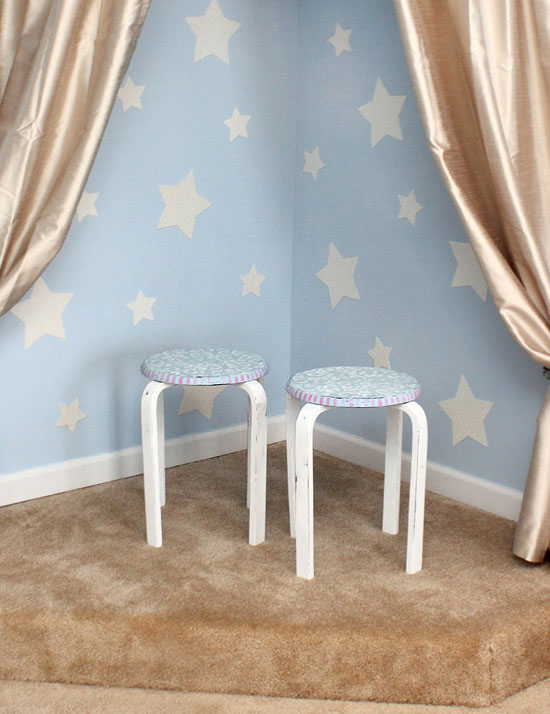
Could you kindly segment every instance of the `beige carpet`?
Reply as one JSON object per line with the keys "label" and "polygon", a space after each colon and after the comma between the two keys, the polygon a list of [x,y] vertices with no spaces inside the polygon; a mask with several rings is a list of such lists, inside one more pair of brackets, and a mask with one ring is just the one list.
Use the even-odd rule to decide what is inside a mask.
{"label": "beige carpet", "polygon": [[0,711],[4,714],[150,714],[237,714],[545,714],[550,711],[550,680],[546,680],[491,706],[473,709],[460,706],[444,706],[294,699],[271,698],[240,695],[171,692],[142,689],[126,689],[54,684],[11,682],[0,682]]}
{"label": "beige carpet", "polygon": [[235,454],[171,470],[167,479],[168,504],[164,512],[165,547],[155,550],[145,544],[142,485],[139,477],[1,509],[0,527],[2,580],[0,584],[0,679],[289,697],[483,706],[550,676],[550,584],[548,566],[532,567],[510,556],[513,523],[432,495],[427,500],[424,569],[412,577],[404,573],[406,522],[399,537],[380,533],[382,479],[350,464],[318,454],[315,463],[316,503],[316,578],[308,583],[294,577],[294,542],[288,537],[284,448],[280,444],[269,450],[268,542],[253,549],[247,545],[245,453]]}

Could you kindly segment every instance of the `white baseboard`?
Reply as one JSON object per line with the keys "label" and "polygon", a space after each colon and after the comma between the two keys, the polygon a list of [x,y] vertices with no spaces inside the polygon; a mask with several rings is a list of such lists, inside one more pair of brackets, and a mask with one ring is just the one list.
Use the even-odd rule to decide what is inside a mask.
{"label": "white baseboard", "polygon": [[[133,447],[121,451],[77,459],[0,476],[0,506],[6,505],[142,474],[142,447]],[[427,488],[431,491],[500,516],[517,521],[522,499],[522,492],[429,461],[427,471]],[[223,429],[180,437],[166,441],[166,467],[193,462],[246,449],[246,423]],[[384,446],[321,424],[314,428],[314,447],[320,451],[382,473],[384,469]],[[284,415],[268,419],[268,442],[273,443],[285,440]],[[403,477],[407,481],[410,467],[410,455],[403,454]]]}
{"label": "white baseboard", "polygon": [[[433,462],[428,461],[427,470],[427,490],[448,497],[454,500],[515,521],[518,520],[523,492],[494,483]],[[320,451],[368,468],[380,473],[384,473],[384,460],[385,448],[381,445],[327,426],[319,424],[314,429],[314,447]],[[403,454],[403,479],[408,481],[410,472],[410,454]]]}
{"label": "white baseboard", "polygon": [[[116,452],[69,460],[60,463],[30,469],[0,476],[0,506],[7,505],[137,475],[143,473],[142,451],[140,446]],[[205,433],[188,435],[166,441],[166,467],[193,462],[246,449],[247,443],[247,428],[246,423]],[[273,443],[285,439],[284,416],[268,418],[268,442]]]}

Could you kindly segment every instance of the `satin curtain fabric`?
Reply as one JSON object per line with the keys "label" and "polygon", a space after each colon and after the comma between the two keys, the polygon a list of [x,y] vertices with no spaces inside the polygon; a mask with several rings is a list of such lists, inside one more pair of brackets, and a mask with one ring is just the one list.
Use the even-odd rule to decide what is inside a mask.
{"label": "satin curtain fabric", "polygon": [[[550,368],[550,0],[394,0],[402,35],[429,143],[462,219],[500,313],[510,332],[535,361]],[[514,544],[514,553],[527,561],[542,562],[550,544],[550,396],[548,392],[539,415],[535,445]]]}
{"label": "satin curtain fabric", "polygon": [[0,0],[0,316],[10,309],[27,291],[61,248],[104,132],[121,80],[125,73],[151,0]]}

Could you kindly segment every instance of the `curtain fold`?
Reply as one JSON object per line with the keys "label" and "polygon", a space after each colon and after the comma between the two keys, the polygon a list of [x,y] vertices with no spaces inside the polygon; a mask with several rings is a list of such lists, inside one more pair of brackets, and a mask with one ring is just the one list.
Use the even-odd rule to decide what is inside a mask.
{"label": "curtain fold", "polygon": [[[501,316],[513,336],[535,361],[550,368],[550,71],[550,0],[394,0],[408,61],[431,150],[462,219]],[[550,543],[550,399],[547,395],[539,416],[534,448],[514,544],[514,554],[533,562],[543,562]]]}
{"label": "curtain fold", "polygon": [[59,251],[67,233],[100,143],[121,81],[125,73],[151,0],[0,0],[0,316],[8,311],[28,290]]}

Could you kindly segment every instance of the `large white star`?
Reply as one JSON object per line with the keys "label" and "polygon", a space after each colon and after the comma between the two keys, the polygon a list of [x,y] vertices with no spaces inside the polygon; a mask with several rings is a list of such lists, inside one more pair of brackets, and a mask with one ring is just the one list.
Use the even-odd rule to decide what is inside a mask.
{"label": "large white star", "polygon": [[493,402],[486,401],[475,398],[464,376],[461,376],[457,392],[454,398],[439,402],[439,406],[445,412],[452,422],[453,446],[468,437],[478,442],[484,446],[488,446],[484,424],[484,420],[493,406]]}
{"label": "large white star", "polygon": [[415,192],[412,189],[407,196],[398,196],[401,208],[399,213],[398,218],[407,218],[412,225],[415,225],[416,214],[423,208],[416,200]]}
{"label": "large white star", "polygon": [[321,168],[325,167],[326,164],[321,161],[319,154],[319,147],[317,147],[311,152],[304,151],[305,164],[302,172],[309,172],[316,181],[318,173]]}
{"label": "large white star", "polygon": [[243,283],[243,289],[241,295],[242,297],[250,293],[260,296],[261,283],[265,280],[265,276],[261,275],[257,270],[254,264],[248,274],[242,275],[239,277]]}
{"label": "large white star", "polygon": [[196,37],[194,60],[196,62],[212,54],[229,64],[228,46],[229,40],[242,24],[224,17],[217,0],[212,0],[204,16],[192,17],[186,17],[187,22]]}
{"label": "large white star", "polygon": [[327,41],[334,46],[336,56],[338,56],[344,51],[351,51],[350,42],[349,40],[352,29],[344,30],[337,21],[334,35]]}
{"label": "large white star", "polygon": [[126,305],[134,313],[133,318],[133,326],[137,325],[142,319],[155,320],[152,312],[152,308],[158,298],[148,297],[140,290],[139,291],[136,300]]}
{"label": "large white star", "polygon": [[473,249],[469,243],[450,241],[449,242],[457,262],[457,267],[451,287],[457,287],[468,286],[472,287],[482,300],[486,302],[488,291],[488,286]]}
{"label": "large white star", "polygon": [[77,398],[69,405],[59,403],[59,408],[61,416],[55,426],[67,426],[72,433],[74,433],[78,422],[86,417],[86,414],[80,410],[79,403],[79,399]]}
{"label": "large white star", "polygon": [[371,125],[371,144],[373,148],[384,136],[388,135],[400,140],[403,139],[399,118],[399,114],[406,99],[406,95],[390,95],[387,91],[381,79],[378,77],[372,101],[359,107],[359,111],[365,119],[369,121]]}
{"label": "large white star", "polygon": [[224,124],[228,126],[230,130],[230,141],[232,141],[239,136],[248,137],[247,129],[247,125],[251,117],[252,116],[240,114],[239,110],[235,106],[232,116],[228,119],[224,121]]}
{"label": "large white star", "polygon": [[98,214],[95,204],[99,194],[98,192],[94,193],[88,193],[84,191],[81,196],[77,209],[77,219],[79,223],[87,216],[97,216]]}
{"label": "large white star", "polygon": [[165,208],[160,218],[157,229],[174,226],[178,226],[188,238],[192,239],[196,217],[211,205],[210,201],[199,195],[196,190],[194,171],[191,171],[178,186],[162,185],[158,186],[165,204]]}
{"label": "large white star", "polygon": [[333,309],[343,297],[348,297],[354,299],[361,299],[354,281],[353,275],[358,261],[358,257],[348,258],[343,258],[334,245],[330,243],[328,262],[327,265],[315,274],[322,282],[326,284],[329,290],[330,300]]}
{"label": "large white star", "polygon": [[120,98],[122,102],[122,108],[123,112],[132,107],[142,109],[141,96],[145,88],[145,86],[136,85],[129,76],[128,76],[124,87],[120,88],[118,92],[118,98]]}
{"label": "large white star", "polygon": [[389,358],[392,348],[384,345],[377,336],[375,340],[375,346],[367,353],[372,357],[375,368],[384,368],[391,369]]}
{"label": "large white star", "polygon": [[12,308],[11,312],[25,324],[25,350],[45,334],[64,339],[66,338],[62,314],[67,305],[73,296],[73,293],[55,293],[50,290],[43,279],[39,278],[35,284],[28,299],[20,302]]}
{"label": "large white star", "polygon": [[210,385],[206,386],[189,386],[184,388],[184,396],[181,402],[178,414],[181,415],[192,411],[197,410],[208,419],[212,419],[213,405],[214,401],[219,394],[227,388],[227,385]]}

